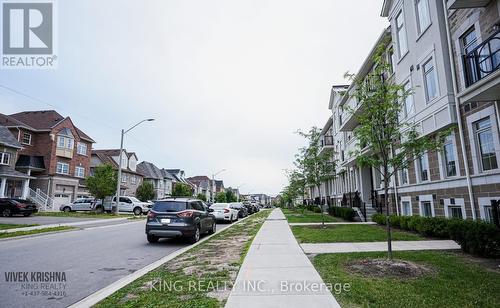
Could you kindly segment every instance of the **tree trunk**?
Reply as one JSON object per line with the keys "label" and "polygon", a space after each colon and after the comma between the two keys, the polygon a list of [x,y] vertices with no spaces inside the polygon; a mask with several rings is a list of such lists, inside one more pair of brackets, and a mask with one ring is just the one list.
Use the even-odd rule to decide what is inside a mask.
{"label": "tree trunk", "polygon": [[391,260],[393,259],[392,248],[392,236],[391,232],[390,213],[388,197],[388,185],[387,170],[384,170],[384,204],[386,208],[386,223],[387,233],[388,253],[388,259]]}
{"label": "tree trunk", "polygon": [[322,204],[321,192],[320,185],[317,186],[318,190],[319,200],[319,204],[321,211],[322,223],[322,227],[325,228],[325,226],[324,215],[322,206],[321,202]]}

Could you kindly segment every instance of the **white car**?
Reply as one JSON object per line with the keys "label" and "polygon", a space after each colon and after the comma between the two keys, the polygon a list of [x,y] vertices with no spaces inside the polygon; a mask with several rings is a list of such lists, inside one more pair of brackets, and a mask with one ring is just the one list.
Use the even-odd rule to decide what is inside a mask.
{"label": "white car", "polygon": [[[151,202],[143,202],[132,196],[120,196],[119,200],[118,211],[121,212],[133,212],[135,215],[146,214],[148,213],[153,203]],[[114,196],[110,203],[109,201],[104,203],[104,210],[110,212],[116,200]]]}
{"label": "white car", "polygon": [[64,204],[60,206],[60,211],[68,212],[75,211],[91,211],[95,208],[93,207],[97,204],[100,204],[100,200],[98,201],[97,201],[92,198],[79,198],[69,204]]}
{"label": "white car", "polygon": [[238,219],[238,210],[233,209],[231,208],[229,203],[215,203],[210,206],[210,208],[214,210],[213,211],[212,213],[218,221],[226,221],[230,222],[237,221]]}

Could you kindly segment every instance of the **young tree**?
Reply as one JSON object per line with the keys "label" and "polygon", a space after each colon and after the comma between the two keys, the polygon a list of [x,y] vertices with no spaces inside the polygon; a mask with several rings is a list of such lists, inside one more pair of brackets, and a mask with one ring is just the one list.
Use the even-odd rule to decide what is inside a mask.
{"label": "young tree", "polygon": [[193,194],[191,187],[189,185],[182,183],[175,183],[175,184],[172,191],[172,197],[191,197]]}
{"label": "young tree", "polygon": [[324,215],[321,203],[322,196],[321,195],[321,184],[325,181],[332,178],[335,170],[335,162],[331,151],[321,151],[321,147],[320,140],[321,132],[317,127],[313,127],[307,132],[298,131],[298,134],[306,138],[308,145],[299,149],[299,153],[297,158],[297,162],[303,169],[305,183],[310,184],[317,188],[319,195],[323,228],[324,226]]}
{"label": "young tree", "polygon": [[137,198],[142,201],[144,202],[149,200],[153,200],[155,196],[154,186],[151,182],[145,181],[144,181],[137,187],[136,194]]}
{"label": "young tree", "polygon": [[224,192],[218,192],[215,197],[215,202],[220,203],[225,203],[227,202],[226,195]]}
{"label": "young tree", "polygon": [[205,194],[200,193],[198,194],[197,194],[196,198],[205,202],[207,201],[206,196]]}
{"label": "young tree", "polygon": [[[391,177],[399,170],[407,168],[412,161],[427,151],[439,148],[441,144],[442,135],[433,138],[419,135],[416,124],[410,121],[399,121],[402,108],[402,104],[411,92],[402,85],[395,84],[387,80],[386,76],[390,69],[390,65],[386,60],[386,44],[382,43],[378,48],[373,60],[374,64],[372,71],[362,78],[358,78],[353,75],[347,75],[356,85],[352,96],[361,104],[362,112],[351,112],[359,124],[354,132],[359,142],[355,155],[359,165],[372,167],[380,172],[384,188],[384,205],[386,210],[388,257],[392,261],[392,246],[391,227],[389,218],[390,212],[388,191]],[[361,149],[367,147],[371,150],[367,153],[362,153]]]}
{"label": "young tree", "polygon": [[104,198],[108,196],[112,196],[116,192],[117,180],[117,173],[110,164],[105,164],[96,167],[93,172],[93,176],[86,177],[86,185],[89,191],[96,199],[101,200],[104,204]]}
{"label": "young tree", "polygon": [[233,189],[227,189],[226,191],[225,189],[226,198],[226,202],[237,202],[237,197],[232,190]]}

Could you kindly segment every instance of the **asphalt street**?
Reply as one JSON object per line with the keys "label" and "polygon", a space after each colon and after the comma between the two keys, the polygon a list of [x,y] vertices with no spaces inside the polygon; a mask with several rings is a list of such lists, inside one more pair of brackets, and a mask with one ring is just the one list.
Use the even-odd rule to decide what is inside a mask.
{"label": "asphalt street", "polygon": [[[97,227],[92,227],[80,230],[6,241],[0,241],[0,307],[65,307],[72,304],[129,274],[179,249],[188,245],[185,241],[173,240],[161,240],[156,244],[149,244],[146,240],[144,229],[145,221],[135,221],[131,222]],[[46,284],[39,282],[33,282],[32,272],[57,272],[57,282],[50,284]],[[28,283],[11,281],[15,272],[29,273]],[[230,225],[218,225],[218,232]],[[63,272],[66,281],[61,283]]]}

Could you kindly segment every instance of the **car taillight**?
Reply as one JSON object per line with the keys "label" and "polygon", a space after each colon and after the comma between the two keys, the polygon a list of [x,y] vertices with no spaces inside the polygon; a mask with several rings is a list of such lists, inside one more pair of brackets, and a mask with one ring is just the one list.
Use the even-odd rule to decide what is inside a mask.
{"label": "car taillight", "polygon": [[190,210],[188,211],[183,211],[177,214],[178,217],[192,217],[193,213],[194,212]]}
{"label": "car taillight", "polygon": [[224,209],[224,213],[229,213],[230,210],[226,208]]}
{"label": "car taillight", "polygon": [[148,218],[154,218],[156,215],[154,212],[150,211],[149,211],[147,215]]}

